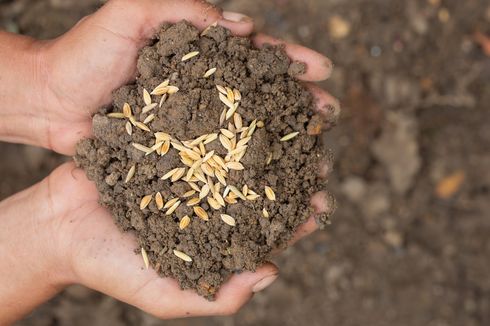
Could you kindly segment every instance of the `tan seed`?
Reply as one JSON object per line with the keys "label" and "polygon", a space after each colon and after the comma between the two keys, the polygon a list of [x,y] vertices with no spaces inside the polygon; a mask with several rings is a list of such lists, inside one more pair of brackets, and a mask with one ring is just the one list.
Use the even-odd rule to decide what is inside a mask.
{"label": "tan seed", "polygon": [[268,199],[272,201],[275,201],[276,200],[276,196],[274,192],[271,187],[267,186],[265,186],[265,193]]}
{"label": "tan seed", "polygon": [[265,125],[263,121],[261,120],[260,119],[257,123],[257,127],[259,128],[263,128]]}
{"label": "tan seed", "polygon": [[152,199],[152,195],[147,195],[143,197],[140,202],[140,209],[142,210],[146,208],[148,206]]}
{"label": "tan seed", "polygon": [[255,131],[257,124],[257,120],[253,120],[251,124],[248,129],[247,133],[247,137],[251,137]]}
{"label": "tan seed", "polygon": [[199,35],[204,36],[205,36],[212,28],[217,26],[218,22],[216,22],[214,23],[206,28],[207,29],[204,29],[202,33]]}
{"label": "tan seed", "polygon": [[143,91],[143,97],[145,105],[150,105],[152,102],[152,100],[150,95],[148,91],[144,88]]}
{"label": "tan seed", "polygon": [[132,179],[135,174],[136,169],[136,165],[133,165],[129,170],[125,179],[125,183],[127,183]]}
{"label": "tan seed", "polygon": [[219,125],[220,126],[222,126],[224,123],[226,119],[227,108],[224,108],[220,116]]}
{"label": "tan seed", "polygon": [[177,93],[180,89],[178,87],[174,86],[168,86],[168,90],[167,93],[171,95],[172,94],[173,94]]}
{"label": "tan seed", "polygon": [[183,197],[186,198],[190,197],[196,193],[196,190],[190,190],[183,194]]}
{"label": "tan seed", "polygon": [[202,162],[204,163],[211,159],[213,156],[215,152],[214,150],[208,153],[203,157],[203,161]]}
{"label": "tan seed", "polygon": [[176,172],[172,175],[171,180],[171,182],[175,182],[182,178],[184,175],[186,171],[186,169],[184,168],[178,168]]}
{"label": "tan seed", "polygon": [[223,198],[219,192],[220,188],[219,189],[220,185],[221,184],[217,184],[216,190],[213,195],[214,199],[222,206],[224,207],[225,205],[224,199]]}
{"label": "tan seed", "polygon": [[225,177],[222,175],[220,171],[215,171],[215,175],[219,182],[224,186],[226,186],[227,185]]}
{"label": "tan seed", "polygon": [[215,210],[219,210],[221,207],[219,203],[213,198],[212,197],[208,197],[207,200],[209,205]]}
{"label": "tan seed", "polygon": [[164,180],[171,178],[174,174],[178,172],[180,168],[175,168],[173,169],[164,175],[161,179]]}
{"label": "tan seed", "polygon": [[262,213],[265,218],[269,218],[270,215],[269,215],[268,211],[264,208],[263,207]]}
{"label": "tan seed", "polygon": [[214,170],[208,165],[210,164],[205,163],[204,162],[201,166],[202,171],[207,175],[211,177],[214,177]]}
{"label": "tan seed", "polygon": [[200,218],[204,220],[204,221],[208,221],[209,219],[209,217],[207,213],[203,208],[199,206],[195,206],[193,209],[195,214]]}
{"label": "tan seed", "polygon": [[251,139],[251,137],[246,137],[244,138],[239,141],[238,142],[237,144],[237,148],[241,147],[247,144]]}
{"label": "tan seed", "polygon": [[132,114],[132,113],[130,105],[128,103],[124,103],[123,107],[123,111],[124,117],[128,118],[133,115]]}
{"label": "tan seed", "polygon": [[234,93],[232,89],[228,87],[225,87],[225,88],[227,92],[226,97],[227,95],[228,100],[232,103],[234,103],[235,102]]}
{"label": "tan seed", "polygon": [[166,203],[165,204],[163,208],[167,209],[172,206],[177,202],[179,201],[179,198],[174,198],[170,200]]}
{"label": "tan seed", "polygon": [[236,204],[237,202],[237,200],[236,199],[229,196],[227,196],[226,198],[225,196],[225,201],[229,204]]}
{"label": "tan seed", "polygon": [[226,136],[226,137],[230,139],[234,137],[235,135],[234,133],[227,129],[220,129],[221,133]]}
{"label": "tan seed", "polygon": [[191,59],[192,58],[198,55],[199,55],[199,51],[194,51],[192,52],[191,52],[187,54],[182,57],[181,61],[184,62]]}
{"label": "tan seed", "polygon": [[235,226],[236,224],[236,223],[235,219],[231,216],[227,214],[220,214],[221,219],[227,224],[231,226]]}
{"label": "tan seed", "polygon": [[154,108],[158,106],[158,104],[156,103],[151,103],[153,104],[148,105],[144,107],[143,106],[142,113],[145,114],[154,109]]}
{"label": "tan seed", "polygon": [[[220,92],[219,97],[222,103],[224,103],[229,109],[233,109],[235,107],[234,103],[229,100],[226,95],[225,95],[221,93]],[[227,118],[228,120],[231,116],[230,115],[229,117],[227,113]]]}
{"label": "tan seed", "polygon": [[204,145],[204,143],[200,143],[199,146],[200,153],[202,156],[206,155],[206,149]]}
{"label": "tan seed", "polygon": [[124,114],[119,112],[111,112],[113,113],[108,113],[107,116],[108,117],[110,118],[123,119],[125,118]]}
{"label": "tan seed", "polygon": [[205,145],[210,143],[218,138],[218,134],[216,133],[211,133],[213,134],[209,134],[206,138],[203,143]]}
{"label": "tan seed", "polygon": [[233,107],[229,108],[229,109],[226,114],[225,119],[226,120],[230,119],[235,113],[237,111],[238,107],[238,102],[236,102],[234,106],[233,104]]}
{"label": "tan seed", "polygon": [[168,152],[170,148],[170,141],[164,141],[162,145],[160,151],[161,152],[160,155],[162,156],[168,153]]}
{"label": "tan seed", "polygon": [[174,255],[183,260],[187,262],[192,262],[192,258],[188,256],[188,255],[182,252],[177,250],[173,250]]}
{"label": "tan seed", "polygon": [[239,162],[229,162],[226,164],[229,169],[236,170],[244,170],[244,166]]}
{"label": "tan seed", "polygon": [[202,199],[206,197],[209,193],[210,192],[210,188],[208,184],[205,184],[201,189],[200,191],[199,198]]}
{"label": "tan seed", "polygon": [[186,215],[180,220],[179,227],[182,230],[186,228],[190,223],[191,221],[189,216],[187,215]]}
{"label": "tan seed", "polygon": [[167,98],[168,94],[164,94],[161,98],[159,102],[159,107],[161,108],[163,104]]}
{"label": "tan seed", "polygon": [[125,127],[127,134],[131,136],[133,131],[132,130],[132,124],[128,121],[127,123],[126,121]]}
{"label": "tan seed", "polygon": [[219,139],[223,147],[229,151],[233,150],[233,147],[231,142],[229,138],[228,138],[222,134],[222,135],[219,136]]}
{"label": "tan seed", "polygon": [[179,199],[178,201],[173,204],[166,212],[165,214],[168,216],[169,215],[170,215],[177,209],[181,202]]}
{"label": "tan seed", "polygon": [[245,146],[241,146],[236,148],[228,153],[228,155],[232,155],[230,156],[241,154],[243,152],[245,152],[248,147],[246,144]]}
{"label": "tan seed", "polygon": [[224,169],[227,171],[228,171],[228,167],[227,169],[225,161],[220,157],[221,156],[216,155],[214,155],[213,158],[213,160],[217,163]]}
{"label": "tan seed", "polygon": [[242,97],[240,91],[238,89],[234,89],[233,91],[234,93],[234,97],[236,101],[241,101]]}
{"label": "tan seed", "polygon": [[201,200],[200,198],[196,197],[192,198],[185,204],[190,207],[190,206],[194,206],[198,204]]}
{"label": "tan seed", "polygon": [[247,196],[248,192],[248,185],[244,185],[242,188],[242,192],[244,196]]}
{"label": "tan seed", "polygon": [[248,194],[250,195],[246,196],[246,199],[252,201],[257,199],[261,196],[257,194]]}
{"label": "tan seed", "polygon": [[200,192],[200,189],[198,185],[193,182],[188,182],[189,186],[191,186],[191,188],[197,192]]}
{"label": "tan seed", "polygon": [[235,126],[237,130],[241,130],[243,126],[243,120],[240,114],[236,113],[234,113],[233,117]]}
{"label": "tan seed", "polygon": [[271,163],[273,156],[273,154],[271,153],[269,153],[266,161],[266,165],[269,165]]}
{"label": "tan seed", "polygon": [[295,132],[288,134],[280,139],[281,142],[284,142],[290,140],[294,138],[298,135],[299,135],[299,132]]}
{"label": "tan seed", "polygon": [[135,120],[134,116],[130,116],[129,119],[129,120],[133,126],[136,126],[136,118]]}
{"label": "tan seed", "polygon": [[210,77],[212,75],[216,72],[217,68],[212,68],[207,71],[206,72],[203,77],[206,78]]}
{"label": "tan seed", "polygon": [[136,127],[137,127],[142,130],[149,132],[151,131],[149,127],[145,124],[141,122],[137,122],[139,121],[135,122]]}
{"label": "tan seed", "polygon": [[164,204],[163,198],[160,192],[157,192],[155,196],[155,202],[158,209],[161,210],[163,208]]}
{"label": "tan seed", "polygon": [[161,132],[156,132],[158,133],[154,133],[154,135],[157,141],[169,141],[171,140],[171,136],[169,134]]}
{"label": "tan seed", "polygon": [[190,143],[191,148],[192,147],[196,146],[200,143],[205,140],[208,135],[206,134],[204,135],[203,135],[197,138]]}
{"label": "tan seed", "polygon": [[179,143],[174,140],[172,140],[171,143],[172,147],[173,147],[178,150],[184,152],[185,152],[189,149],[183,146],[183,145]]}
{"label": "tan seed", "polygon": [[150,148],[151,150],[152,151],[145,154],[148,155],[149,155],[155,151],[156,151],[158,155],[159,153],[160,155],[161,151],[160,148],[161,150],[162,143],[160,142],[161,143],[157,143]]}
{"label": "tan seed", "polygon": [[235,186],[231,186],[231,184],[229,187],[232,193],[239,197],[240,199],[245,200],[246,200],[246,198]]}
{"label": "tan seed", "polygon": [[226,91],[225,87],[224,87],[220,85],[216,85],[217,90],[222,94],[225,95],[227,95],[227,91]]}
{"label": "tan seed", "polygon": [[141,144],[136,143],[132,143],[132,146],[138,150],[139,150],[143,152],[147,153],[151,152],[151,149],[148,147]]}
{"label": "tan seed", "polygon": [[226,186],[223,193],[223,197],[225,197],[225,199],[228,195],[230,191],[230,187],[228,186]]}
{"label": "tan seed", "polygon": [[141,253],[145,266],[146,269],[149,269],[149,261],[147,253],[143,247],[141,249]]}
{"label": "tan seed", "polygon": [[151,95],[157,95],[157,96],[165,94],[168,90],[167,86],[169,85],[169,79],[164,80],[162,83],[155,87],[151,93]]}
{"label": "tan seed", "polygon": [[145,123],[145,125],[151,122],[155,119],[155,115],[153,114],[149,114],[151,115],[147,116],[143,122],[144,125]]}

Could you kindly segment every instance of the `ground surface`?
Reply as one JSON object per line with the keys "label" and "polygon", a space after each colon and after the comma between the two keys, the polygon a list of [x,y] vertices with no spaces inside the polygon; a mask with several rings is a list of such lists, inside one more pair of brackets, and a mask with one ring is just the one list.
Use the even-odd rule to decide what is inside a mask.
{"label": "ground surface", "polygon": [[[490,188],[490,114],[487,109],[490,102],[490,61],[473,37],[476,31],[490,33],[490,7],[484,0],[350,1],[326,0],[280,0],[270,1],[230,0],[220,2],[224,7],[248,13],[256,19],[259,27],[281,37],[306,44],[329,55],[337,65],[331,81],[324,85],[343,101],[344,115],[340,125],[327,139],[337,154],[336,173],[330,178],[330,189],[337,195],[339,206],[332,226],[291,248],[276,260],[281,269],[281,278],[234,317],[161,322],[112,299],[80,287],[73,287],[37,310],[18,325],[376,325],[490,325],[490,280],[488,273],[490,246],[489,192]],[[0,0],[0,25],[14,31],[45,38],[60,34],[99,5],[98,1],[10,1]],[[0,162],[0,194],[3,198],[39,180],[63,159],[33,148],[0,144],[4,157]]]}

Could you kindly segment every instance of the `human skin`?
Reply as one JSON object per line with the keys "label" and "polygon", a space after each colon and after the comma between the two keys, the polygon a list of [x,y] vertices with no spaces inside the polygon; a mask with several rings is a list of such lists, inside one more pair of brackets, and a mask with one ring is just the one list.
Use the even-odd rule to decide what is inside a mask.
{"label": "human skin", "polygon": [[[98,204],[98,195],[95,187],[73,163],[66,163],[41,182],[7,199],[0,203],[0,258],[0,325],[12,323],[71,284],[81,284],[124,301],[160,318],[174,318],[188,316],[225,315],[234,313],[256,293],[271,284],[279,274],[275,265],[266,264],[253,273],[247,272],[233,276],[223,285],[214,301],[210,302],[190,291],[182,291],[174,280],[160,277],[152,270],[144,269],[141,257],[133,253],[137,242],[132,234],[119,232],[107,211]],[[202,30],[216,21],[237,35],[248,36],[253,30],[253,20],[237,13],[224,12],[204,2],[195,0],[112,0],[96,13],[83,19],[67,33],[55,40],[40,41],[0,31],[0,140],[43,147],[67,155],[74,155],[77,140],[91,136],[91,117],[101,106],[110,102],[112,91],[135,78],[137,53],[163,22],[175,22],[186,19]],[[291,57],[305,62],[309,69],[299,78],[307,82],[324,80],[330,75],[332,66],[329,60],[319,53],[297,45],[288,44],[285,49]],[[329,114],[338,112],[338,103],[333,97],[311,84],[307,84],[316,99],[318,111],[328,119],[333,118]],[[329,210],[324,194],[320,193],[312,197],[312,204],[318,213]],[[317,229],[313,217],[299,229],[293,242]],[[258,45],[281,42],[264,35],[254,35],[254,42]],[[327,111],[328,105],[336,109]]]}

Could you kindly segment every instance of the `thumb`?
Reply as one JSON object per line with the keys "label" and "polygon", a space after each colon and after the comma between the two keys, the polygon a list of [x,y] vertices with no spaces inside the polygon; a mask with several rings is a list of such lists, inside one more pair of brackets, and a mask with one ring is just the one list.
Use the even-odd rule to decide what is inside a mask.
{"label": "thumb", "polygon": [[[151,37],[163,22],[174,23],[183,20],[187,20],[201,30],[216,22],[232,31],[236,35],[244,36],[248,35],[252,32],[254,27],[252,19],[246,16],[239,14],[227,12],[223,13],[221,9],[205,1],[199,0],[114,0],[109,2],[93,16],[93,23],[97,25],[102,26],[118,34],[137,40],[145,40]],[[141,27],[135,29],[135,25]]]}

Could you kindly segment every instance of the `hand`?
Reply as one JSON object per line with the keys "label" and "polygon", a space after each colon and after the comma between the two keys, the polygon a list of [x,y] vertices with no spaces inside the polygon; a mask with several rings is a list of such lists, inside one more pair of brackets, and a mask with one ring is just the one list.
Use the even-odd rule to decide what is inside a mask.
{"label": "hand", "polygon": [[[22,271],[10,275],[9,286],[0,285],[0,302],[8,302],[0,310],[0,321],[17,318],[54,294],[68,284],[79,283],[125,301],[161,318],[169,318],[194,315],[216,315],[233,313],[251,298],[253,293],[270,284],[278,274],[277,268],[269,263],[253,273],[243,273],[232,277],[220,290],[215,302],[208,302],[191,291],[181,291],[174,280],[159,277],[153,270],[144,270],[141,257],[132,253],[136,246],[134,236],[120,232],[113,222],[110,214],[96,203],[98,196],[94,185],[86,179],[84,172],[75,168],[73,164],[65,164],[52,173],[46,180],[2,203],[4,209],[0,211],[8,227],[0,230],[0,251],[6,250],[3,270]],[[137,53],[163,22],[177,22],[185,18],[201,29],[217,21],[237,35],[249,35],[253,29],[253,21],[236,13],[224,13],[200,1],[154,0],[117,0],[110,2],[95,14],[85,18],[70,31],[58,39],[37,45],[36,67],[41,87],[34,87],[43,106],[41,112],[46,122],[46,130],[38,135],[39,144],[64,154],[73,154],[76,142],[83,137],[91,136],[91,116],[101,106],[110,102],[111,92],[135,77]],[[307,63],[309,69],[301,78],[306,81],[317,81],[327,78],[331,71],[330,61],[318,53],[297,45],[287,45],[286,50],[291,57]],[[313,84],[308,84],[317,101],[317,109],[329,120],[338,114],[338,102]],[[318,213],[328,210],[325,194],[319,193],[311,200]],[[318,228],[311,218],[299,231],[295,241]],[[264,35],[258,35],[253,39],[257,45],[280,42]],[[25,299],[25,293],[30,293],[30,301]],[[2,313],[2,309],[9,309],[10,314]]]}

